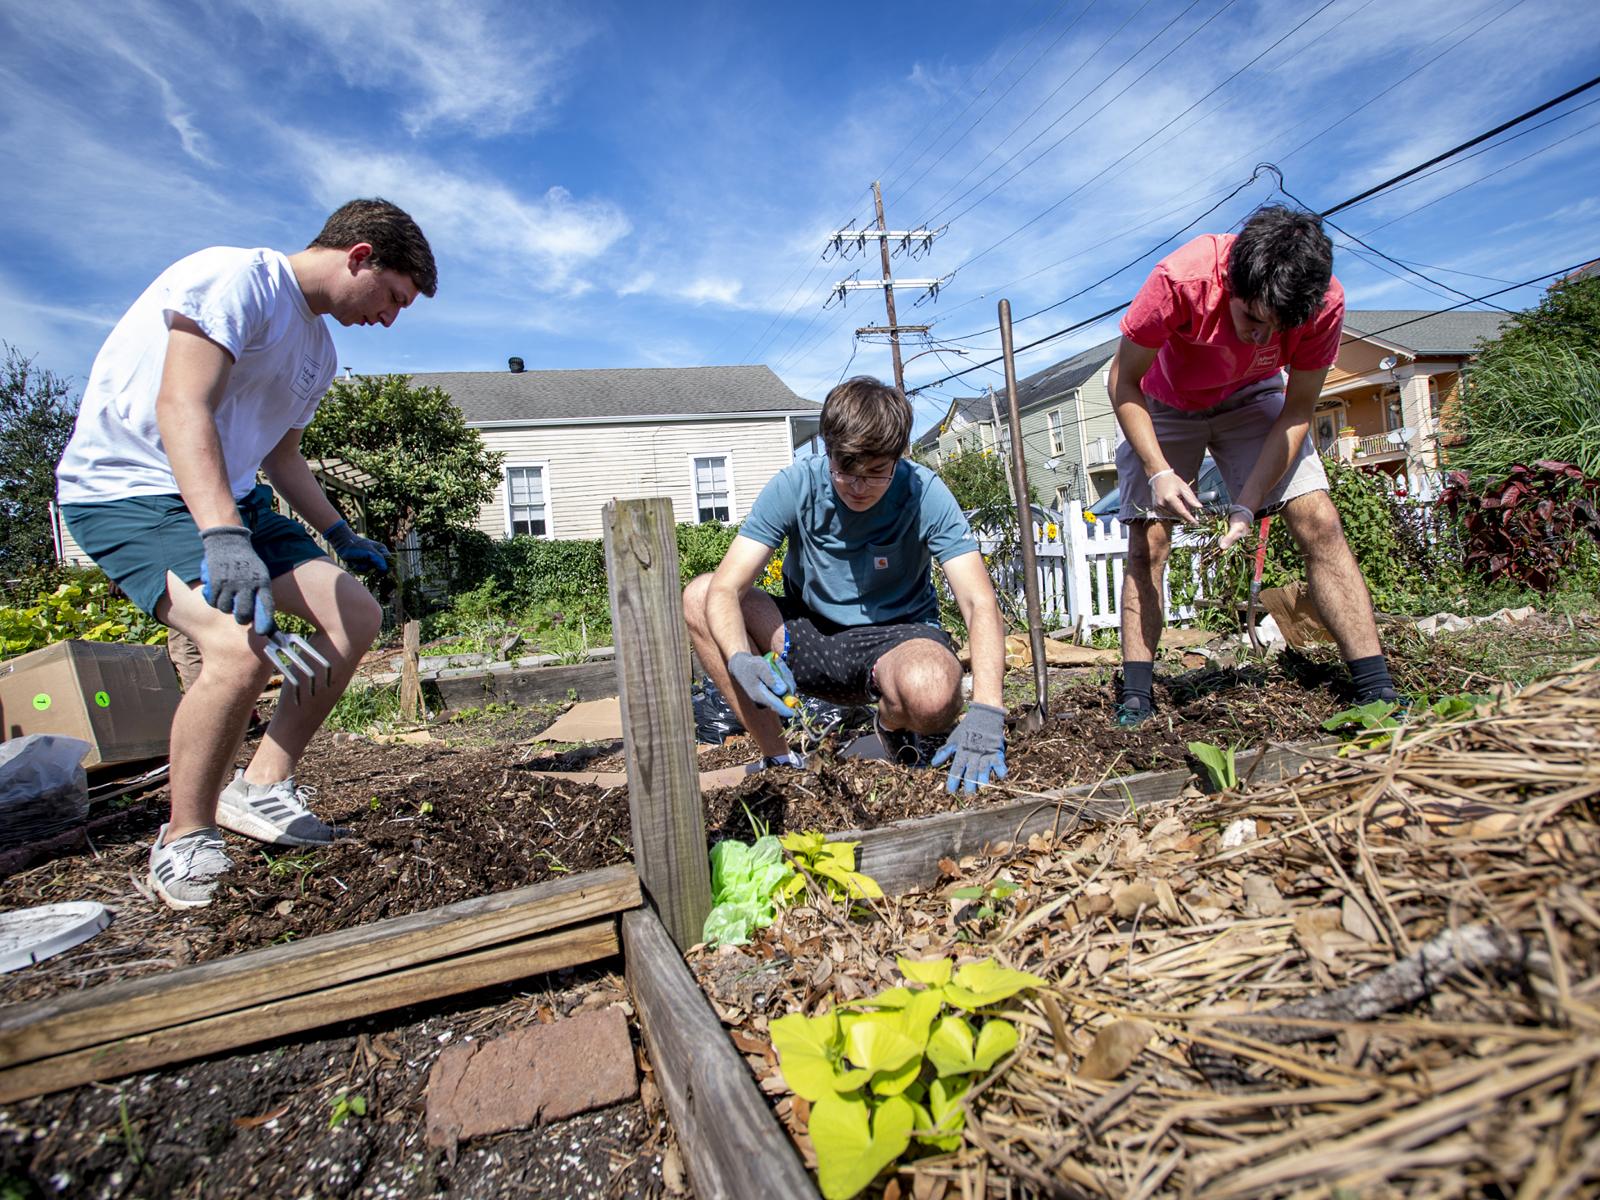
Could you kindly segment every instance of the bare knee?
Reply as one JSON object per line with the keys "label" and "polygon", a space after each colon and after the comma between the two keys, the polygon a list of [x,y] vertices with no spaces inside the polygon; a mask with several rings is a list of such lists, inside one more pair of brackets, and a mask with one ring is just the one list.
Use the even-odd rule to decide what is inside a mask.
{"label": "bare knee", "polygon": [[707,604],[707,596],[712,575],[708,573],[697,576],[686,585],[683,592],[682,604],[685,620],[690,629],[698,633],[705,632],[708,627],[706,612]]}
{"label": "bare knee", "polygon": [[359,588],[354,595],[341,603],[339,609],[341,623],[348,645],[358,652],[364,652],[376,639],[381,629],[383,615],[381,605],[365,588]]}
{"label": "bare knee", "polygon": [[1345,545],[1342,525],[1336,508],[1327,492],[1317,491],[1294,498],[1285,508],[1285,515],[1294,538],[1308,560],[1315,560],[1339,549]]}
{"label": "bare knee", "polygon": [[251,645],[246,626],[219,627],[194,640],[199,647],[201,662],[197,683],[213,686],[233,687],[257,693],[264,687],[273,669]]}
{"label": "bare knee", "polygon": [[938,732],[950,728],[961,708],[960,682],[962,673],[960,665],[952,654],[929,643],[930,650],[892,664],[889,681],[880,679],[880,687],[890,693],[903,712],[911,728],[919,732]]}

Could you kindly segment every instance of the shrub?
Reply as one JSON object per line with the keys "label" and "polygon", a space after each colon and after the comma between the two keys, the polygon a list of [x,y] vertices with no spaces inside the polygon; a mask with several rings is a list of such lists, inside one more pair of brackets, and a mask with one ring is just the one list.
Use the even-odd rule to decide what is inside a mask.
{"label": "shrub", "polygon": [[1600,544],[1600,479],[1569,463],[1543,459],[1531,468],[1517,464],[1502,478],[1474,493],[1466,472],[1452,472],[1440,502],[1463,524],[1465,566],[1491,582],[1510,578],[1541,592],[1549,592],[1568,571],[1580,554],[1583,534]]}
{"label": "shrub", "polygon": [[1600,476],[1600,352],[1583,352],[1561,345],[1527,348],[1489,356],[1465,376],[1461,399],[1453,411],[1449,431],[1462,440],[1445,450],[1448,466],[1482,480],[1502,480],[1516,466],[1540,459],[1570,462],[1588,477]]}
{"label": "shrub", "polygon": [[67,639],[106,642],[165,643],[167,628],[123,598],[113,596],[110,583],[100,570],[70,571],[71,577],[52,591],[38,594],[33,605],[0,608],[0,659],[22,654]]}

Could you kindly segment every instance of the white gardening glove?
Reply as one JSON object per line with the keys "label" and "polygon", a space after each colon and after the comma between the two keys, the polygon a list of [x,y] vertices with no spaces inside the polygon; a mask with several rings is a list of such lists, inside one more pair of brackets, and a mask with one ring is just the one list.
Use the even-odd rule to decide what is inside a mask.
{"label": "white gardening glove", "polygon": [[1254,511],[1242,505],[1233,505],[1229,511],[1227,528],[1219,543],[1219,548],[1225,550],[1237,543],[1246,535],[1255,521]]}
{"label": "white gardening glove", "polygon": [[1159,514],[1166,516],[1175,516],[1187,523],[1197,520],[1201,505],[1192,489],[1173,468],[1167,468],[1149,477],[1154,509]]}

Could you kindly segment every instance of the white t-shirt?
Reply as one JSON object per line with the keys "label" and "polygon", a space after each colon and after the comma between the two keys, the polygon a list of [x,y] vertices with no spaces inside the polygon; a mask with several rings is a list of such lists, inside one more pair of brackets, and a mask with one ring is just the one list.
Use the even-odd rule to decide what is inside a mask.
{"label": "white t-shirt", "polygon": [[155,408],[172,319],[175,314],[191,319],[235,360],[215,418],[232,494],[240,499],[254,487],[261,462],[289,430],[308,426],[336,370],[336,350],[323,320],[312,313],[286,256],[276,250],[215,247],[187,256],[164,271],[121,318],[95,359],[70,440],[57,470],[60,503],[95,503],[136,496],[176,494],[179,490],[160,436]]}

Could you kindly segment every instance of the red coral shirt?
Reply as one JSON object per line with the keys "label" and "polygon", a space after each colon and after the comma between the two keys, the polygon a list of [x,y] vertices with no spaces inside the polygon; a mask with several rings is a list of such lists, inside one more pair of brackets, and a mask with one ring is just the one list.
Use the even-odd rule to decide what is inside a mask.
{"label": "red coral shirt", "polygon": [[1337,358],[1345,303],[1342,285],[1332,277],[1319,311],[1304,325],[1274,334],[1268,344],[1257,346],[1239,339],[1229,312],[1228,257],[1235,234],[1198,236],[1157,264],[1120,322],[1121,333],[1139,346],[1159,352],[1140,383],[1145,394],[1171,407],[1190,412],[1211,408],[1242,388],[1272,375],[1286,366],[1294,370],[1317,371],[1331,366]]}

